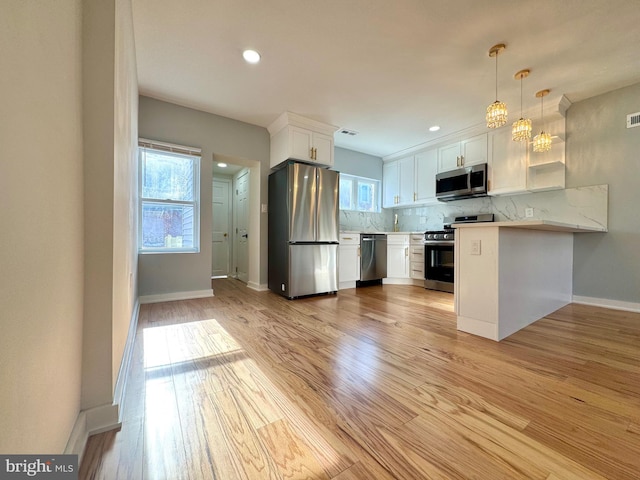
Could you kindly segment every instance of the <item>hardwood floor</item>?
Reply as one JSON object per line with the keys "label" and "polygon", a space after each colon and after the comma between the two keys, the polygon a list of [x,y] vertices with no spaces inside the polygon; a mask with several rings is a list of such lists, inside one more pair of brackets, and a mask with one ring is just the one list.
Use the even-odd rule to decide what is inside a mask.
{"label": "hardwood floor", "polygon": [[419,479],[636,479],[640,477],[640,314],[570,304],[499,343],[456,331],[451,294],[393,285],[340,291],[338,295],[288,301],[269,292],[254,292],[235,280],[213,280],[214,298],[145,305],[141,307],[130,381],[122,407],[124,419],[121,430],[90,437],[81,467],[80,478],[121,479],[328,479],[340,480]]}

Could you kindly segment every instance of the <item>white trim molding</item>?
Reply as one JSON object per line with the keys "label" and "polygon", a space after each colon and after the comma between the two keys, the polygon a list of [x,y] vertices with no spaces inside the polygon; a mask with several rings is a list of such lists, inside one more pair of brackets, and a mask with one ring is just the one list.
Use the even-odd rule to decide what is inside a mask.
{"label": "white trim molding", "polygon": [[254,282],[250,281],[247,283],[247,287],[253,290],[258,291],[268,291],[268,285],[266,284],[261,284]]}
{"label": "white trim molding", "polygon": [[207,289],[205,290],[191,291],[166,293],[162,294],[146,295],[139,297],[139,304],[145,304],[169,301],[182,300],[212,297],[214,296],[212,289]]}
{"label": "white trim molding", "polygon": [[118,405],[112,404],[107,404],[81,411],[79,413],[64,451],[65,454],[78,454],[79,464],[81,463],[88,437],[92,435],[120,428],[122,423],[119,420],[119,410]]}
{"label": "white trim molding", "polygon": [[139,315],[140,305],[139,299],[137,299],[134,306],[129,326],[129,329],[123,354],[118,375],[114,392],[114,403],[122,406],[129,376],[131,360],[133,353]]}
{"label": "white trim molding", "polygon": [[572,298],[572,302],[574,303],[613,309],[640,313],[640,303],[623,301],[591,297],[574,295]]}

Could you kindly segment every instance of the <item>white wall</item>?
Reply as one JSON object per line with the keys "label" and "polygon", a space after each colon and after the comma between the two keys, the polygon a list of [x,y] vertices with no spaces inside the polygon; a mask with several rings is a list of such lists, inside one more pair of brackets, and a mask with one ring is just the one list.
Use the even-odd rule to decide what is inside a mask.
{"label": "white wall", "polygon": [[567,187],[604,183],[609,184],[609,200],[608,233],[599,234],[576,235],[574,246],[574,295],[640,303],[640,216],[638,212],[640,201],[640,127],[626,129],[626,114],[640,112],[640,83],[573,104],[567,112],[567,174],[566,179]]}
{"label": "white wall", "polygon": [[136,210],[137,88],[132,20],[130,0],[85,0],[83,7],[83,105],[85,209],[85,284],[82,396],[82,410],[99,410],[103,425],[90,425],[89,428],[101,428],[117,420],[118,410],[113,406],[115,386],[135,302],[137,267]]}
{"label": "white wall", "polygon": [[1,114],[0,120],[0,223],[3,227],[0,245],[0,452],[44,453],[63,452],[80,408],[83,302],[83,175],[81,68],[81,0],[46,2],[32,0],[4,0],[0,9],[0,55],[3,65],[0,75]]}
{"label": "white wall", "polygon": [[179,292],[190,292],[211,289],[211,229],[212,163],[214,155],[246,160],[246,165],[255,165],[251,172],[251,195],[260,190],[259,197],[253,197],[251,201],[250,223],[254,226],[248,242],[252,258],[260,257],[259,268],[249,269],[249,281],[256,285],[267,285],[267,216],[258,212],[260,203],[267,203],[267,181],[269,170],[270,140],[268,131],[264,128],[154,99],[141,95],[139,102],[139,135],[143,138],[202,148],[200,188],[201,198],[200,211],[200,253],[183,254],[143,254],[139,256],[139,296],[156,295]]}

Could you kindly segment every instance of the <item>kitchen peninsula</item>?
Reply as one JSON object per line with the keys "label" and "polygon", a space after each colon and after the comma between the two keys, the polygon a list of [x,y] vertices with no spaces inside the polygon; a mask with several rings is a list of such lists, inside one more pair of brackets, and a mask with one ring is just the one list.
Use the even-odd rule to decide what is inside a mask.
{"label": "kitchen peninsula", "polygon": [[458,330],[499,341],[572,301],[573,251],[573,233],[602,232],[607,228],[575,225],[544,220],[483,223],[453,224],[457,231],[455,237],[455,306]]}

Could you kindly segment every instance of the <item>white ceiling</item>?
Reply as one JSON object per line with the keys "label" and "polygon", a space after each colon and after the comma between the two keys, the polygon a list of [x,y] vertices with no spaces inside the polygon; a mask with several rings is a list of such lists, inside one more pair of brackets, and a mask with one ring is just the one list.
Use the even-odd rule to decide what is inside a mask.
{"label": "white ceiling", "polygon": [[[540,108],[534,92],[549,87],[548,103],[557,103],[562,95],[574,102],[640,81],[640,0],[184,0],[133,0],[134,25],[140,94],[266,127],[285,110],[360,133],[353,137],[336,133],[336,146],[383,156],[483,123],[486,106],[495,100],[495,60],[488,56],[489,47],[499,42],[508,46],[498,59],[498,97],[510,108],[510,122],[519,117],[520,83],[512,78],[517,71],[528,67],[532,72],[524,82],[524,109]],[[246,47],[260,51],[263,60],[257,65],[245,64],[241,54]],[[443,127],[435,134],[427,130],[434,123]]]}

